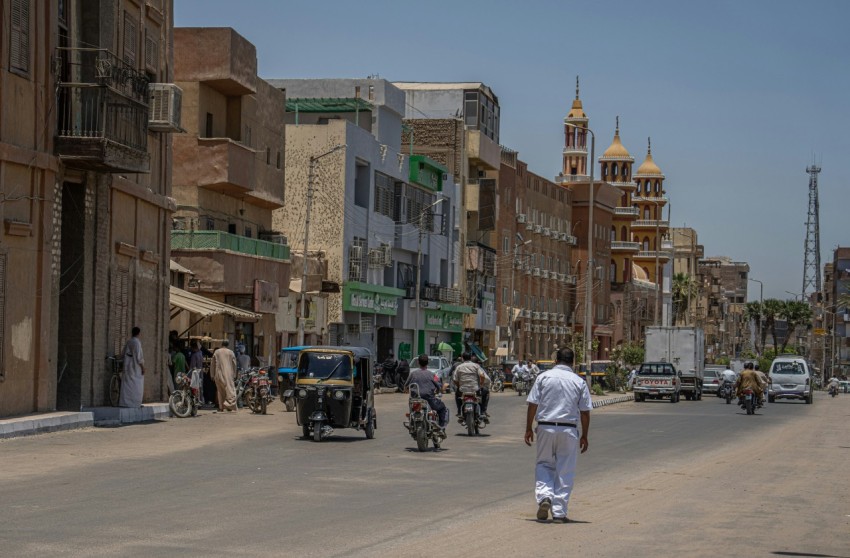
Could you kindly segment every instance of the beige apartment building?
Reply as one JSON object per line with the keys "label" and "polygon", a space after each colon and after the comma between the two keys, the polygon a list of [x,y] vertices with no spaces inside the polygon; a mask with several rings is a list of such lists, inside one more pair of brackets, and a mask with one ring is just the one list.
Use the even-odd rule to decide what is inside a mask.
{"label": "beige apartment building", "polygon": [[172,101],[180,94],[173,88],[171,59],[172,1],[166,0],[130,1],[126,0],[39,2],[32,0],[2,2],[0,61],[0,235],[0,416],[52,410],[75,410],[107,403],[112,366],[107,357],[120,353],[133,325],[141,327],[143,347],[148,356],[144,400],[163,400],[165,393],[164,358],[168,310],[169,247],[171,133],[179,128],[179,112]]}
{"label": "beige apartment building", "polygon": [[223,339],[243,343],[251,357],[273,360],[282,342],[275,327],[281,299],[289,294],[290,269],[289,248],[286,238],[272,228],[272,212],[284,205],[285,94],[257,76],[257,58],[255,46],[231,28],[178,28],[174,30],[175,60],[175,80],[183,91],[183,123],[185,133],[175,137],[173,187],[177,208],[172,222],[171,243],[172,259],[194,273],[186,288],[191,293],[222,303],[215,315],[199,320],[191,308],[179,313],[180,293],[171,302],[175,307],[171,327],[182,337],[192,336],[209,338],[214,346]]}

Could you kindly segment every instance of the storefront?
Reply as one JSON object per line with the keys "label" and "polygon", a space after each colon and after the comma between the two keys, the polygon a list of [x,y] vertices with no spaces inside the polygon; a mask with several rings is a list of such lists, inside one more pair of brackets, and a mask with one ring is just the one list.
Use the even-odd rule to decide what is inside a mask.
{"label": "storefront", "polygon": [[379,359],[384,357],[389,347],[393,345],[392,330],[399,307],[399,299],[405,294],[405,290],[353,281],[344,284],[342,296],[345,330],[344,339],[348,345],[366,347]]}

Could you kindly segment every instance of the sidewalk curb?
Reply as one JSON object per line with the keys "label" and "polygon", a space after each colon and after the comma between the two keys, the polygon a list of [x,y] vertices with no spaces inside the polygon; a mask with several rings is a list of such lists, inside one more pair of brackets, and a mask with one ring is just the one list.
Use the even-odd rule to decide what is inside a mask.
{"label": "sidewalk curb", "polygon": [[87,411],[93,415],[93,420],[94,426],[101,427],[117,426],[168,419],[171,415],[168,403],[147,403],[137,408],[105,407],[98,407],[84,408],[83,411]]}
{"label": "sidewalk curb", "polygon": [[592,407],[595,408],[624,402],[633,401],[634,397],[635,396],[626,394],[612,397],[608,397],[594,401],[592,401]]}
{"label": "sidewalk curb", "polygon": [[94,426],[93,412],[52,412],[52,413],[34,414],[0,420],[0,439],[16,438],[38,434],[84,428]]}

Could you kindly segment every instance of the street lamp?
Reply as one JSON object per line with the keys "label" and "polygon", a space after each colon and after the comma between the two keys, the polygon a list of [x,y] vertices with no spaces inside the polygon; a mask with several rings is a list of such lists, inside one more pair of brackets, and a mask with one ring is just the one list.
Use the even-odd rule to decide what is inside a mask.
{"label": "street lamp", "polygon": [[[414,346],[419,348],[414,357],[422,354],[422,347],[419,346],[419,338],[418,340],[420,325],[419,319],[420,311],[421,272],[422,250],[422,238],[424,233],[423,226],[423,221],[430,209],[445,201],[448,198],[442,197],[436,201],[423,209],[420,213],[418,221],[419,232],[418,237],[417,269],[416,278],[415,311]],[[428,224],[430,228],[430,220]]]}
{"label": "street lamp", "polygon": [[508,355],[513,357],[515,333],[514,328],[515,320],[513,315],[514,311],[514,284],[515,270],[519,257],[520,248],[531,243],[532,239],[524,240],[520,233],[516,232],[516,238],[517,242],[514,244],[513,259],[511,263],[511,275],[509,301],[508,323],[509,345]]}
{"label": "street lamp", "polygon": [[591,136],[591,152],[590,156],[588,222],[588,236],[587,258],[588,280],[586,285],[585,300],[585,317],[584,321],[585,343],[586,347],[584,357],[586,368],[586,382],[589,388],[591,384],[590,361],[590,354],[592,350],[592,282],[590,274],[593,270],[594,260],[594,248],[593,244],[594,232],[594,211],[595,207],[594,196],[595,139],[595,133],[588,127],[583,127],[567,122],[565,126],[588,132]]}
{"label": "street lamp", "polygon": [[785,290],[784,292],[788,294],[791,294],[795,299],[795,301],[799,301],[801,299],[797,297],[802,297],[802,295],[798,293],[794,293],[790,291]]}
{"label": "street lamp", "polygon": [[[751,278],[748,278],[749,281],[757,282],[760,286],[759,311],[758,338],[756,345],[758,348],[762,338],[762,331],[763,311],[764,313],[763,304],[763,282],[759,280]],[[762,354],[762,350],[758,350],[759,356]]]}
{"label": "street lamp", "polygon": [[309,160],[308,173],[307,201],[306,210],[302,276],[300,291],[300,315],[298,323],[298,346],[304,346],[305,311],[307,276],[308,267],[307,258],[308,243],[313,195],[313,185],[316,165],[318,160],[322,158],[338,151],[346,147],[346,145],[342,144],[336,146],[325,152],[317,156],[310,156]]}

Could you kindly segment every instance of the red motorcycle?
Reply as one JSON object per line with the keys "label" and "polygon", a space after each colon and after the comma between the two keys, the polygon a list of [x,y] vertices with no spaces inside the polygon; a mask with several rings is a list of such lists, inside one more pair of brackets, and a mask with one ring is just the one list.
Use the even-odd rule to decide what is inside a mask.
{"label": "red motorcycle", "polygon": [[267,406],[272,400],[269,375],[269,367],[262,368],[252,368],[248,373],[247,383],[241,397],[246,405],[255,413],[267,415]]}

